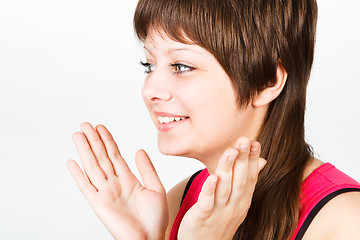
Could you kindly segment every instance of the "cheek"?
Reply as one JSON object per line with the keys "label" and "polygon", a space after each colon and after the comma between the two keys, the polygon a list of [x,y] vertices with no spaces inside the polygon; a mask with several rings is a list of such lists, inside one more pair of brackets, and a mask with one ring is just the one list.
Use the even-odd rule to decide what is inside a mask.
{"label": "cheek", "polygon": [[214,120],[214,118],[223,119],[231,118],[238,111],[234,94],[232,88],[228,89],[223,86],[212,85],[214,86],[206,85],[194,88],[190,87],[185,90],[181,98],[185,106],[187,106],[191,114],[202,117],[206,118],[210,121]]}
{"label": "cheek", "polygon": [[223,86],[215,85],[208,85],[203,87],[203,90],[199,91],[200,88],[193,89],[191,88],[184,95],[184,105],[186,105],[192,118],[192,122],[195,131],[194,134],[212,140],[226,137],[226,135],[231,134],[239,129],[235,129],[234,121],[238,121],[239,116],[239,112],[237,108],[235,96],[231,87],[222,85]]}
{"label": "cheek", "polygon": [[227,99],[228,97],[221,94],[217,94],[217,92],[208,92],[208,95],[203,93],[194,94],[194,96],[187,98],[186,104],[188,107],[190,115],[192,119],[192,123],[196,131],[195,134],[200,135],[206,135],[206,136],[219,134],[220,136],[229,126],[234,124],[234,119],[238,112],[235,103],[231,99]]}
{"label": "cheek", "polygon": [[222,100],[218,98],[219,92],[222,92],[221,88],[224,88],[217,85],[213,80],[208,78],[205,76],[201,76],[201,78],[192,79],[191,81],[174,86],[175,91],[174,92],[177,98],[178,99],[183,102],[185,106],[194,111],[197,111],[202,108],[209,104],[209,103],[214,101],[214,99]]}
{"label": "cheek", "polygon": [[150,105],[150,102],[145,99],[144,98],[144,102],[147,109],[150,117],[154,123],[157,122],[157,118],[153,113],[153,107],[151,103]]}

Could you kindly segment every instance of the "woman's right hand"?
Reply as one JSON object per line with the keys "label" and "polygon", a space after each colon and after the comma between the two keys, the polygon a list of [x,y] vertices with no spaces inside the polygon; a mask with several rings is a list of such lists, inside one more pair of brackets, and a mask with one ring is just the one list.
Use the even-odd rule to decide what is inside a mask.
{"label": "woman's right hand", "polygon": [[136,164],[144,184],[144,187],[130,170],[120,153],[116,144],[111,135],[105,127],[101,125],[97,126],[96,130],[88,123],[82,123],[81,128],[82,132],[74,132],[73,139],[82,162],[84,169],[84,173],[74,160],[69,160],[67,163],[68,168],[76,182],[79,188],[89,203],[94,211],[115,239],[164,239],[166,229],[169,217],[165,190],[147,154],[142,150],[138,151],[135,157]]}
{"label": "woman's right hand", "polygon": [[204,183],[197,202],[187,211],[180,225],[178,235],[178,239],[185,240],[193,240],[204,239],[219,240],[232,239],[238,228],[246,218],[248,211],[250,207],[258,175],[261,170],[266,164],[266,160],[260,157],[261,146],[259,142],[255,141],[251,141],[246,137],[240,137],[233,148],[227,149],[219,160],[215,173],[210,175]]}

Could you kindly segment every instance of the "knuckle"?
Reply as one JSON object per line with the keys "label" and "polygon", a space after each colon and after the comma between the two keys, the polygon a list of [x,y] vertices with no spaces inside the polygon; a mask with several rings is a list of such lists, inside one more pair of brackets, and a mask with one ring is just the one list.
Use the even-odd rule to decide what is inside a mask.
{"label": "knuckle", "polygon": [[237,181],[237,185],[239,190],[242,190],[246,188],[247,184],[247,179],[241,179]]}
{"label": "knuckle", "polygon": [[96,173],[99,169],[99,165],[96,163],[90,163],[92,164],[88,164],[86,167],[87,172],[89,172]]}
{"label": "knuckle", "polygon": [[212,210],[212,204],[208,202],[207,203],[201,204],[199,207],[199,217],[205,217],[211,214]]}
{"label": "knuckle", "polygon": [[242,160],[247,160],[249,156],[249,154],[247,153],[241,152],[239,155],[239,159]]}
{"label": "knuckle", "polygon": [[97,159],[100,160],[104,161],[108,159],[108,157],[106,153],[102,152],[101,152],[97,154]]}
{"label": "knuckle", "polygon": [[224,154],[226,155],[224,156],[228,156],[227,159],[231,156],[233,156],[238,154],[238,150],[237,149],[233,147],[234,148],[230,148],[226,150]]}
{"label": "knuckle", "polygon": [[111,153],[113,159],[118,160],[122,159],[122,157],[120,153],[116,151],[113,151],[112,154]]}
{"label": "knuckle", "polygon": [[103,141],[101,139],[98,134],[94,134],[93,137],[93,141],[96,143],[94,144],[103,145]]}
{"label": "knuckle", "polygon": [[257,176],[256,175],[254,176],[249,176],[248,178],[248,182],[252,184],[256,183],[257,181]]}
{"label": "knuckle", "polygon": [[231,190],[231,188],[227,187],[225,188],[221,191],[218,193],[218,197],[223,199],[227,199],[229,196],[229,194]]}
{"label": "knuckle", "polygon": [[153,169],[149,168],[141,170],[140,174],[144,177],[146,176],[150,176],[154,175],[155,171]]}

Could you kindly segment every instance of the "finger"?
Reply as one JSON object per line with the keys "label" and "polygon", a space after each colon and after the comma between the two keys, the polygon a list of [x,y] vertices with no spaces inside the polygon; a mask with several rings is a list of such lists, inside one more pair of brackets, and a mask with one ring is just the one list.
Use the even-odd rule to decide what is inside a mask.
{"label": "finger", "polygon": [[110,178],[114,176],[115,172],[112,164],[108,157],[104,144],[97,131],[95,131],[95,130],[90,123],[85,122],[81,124],[80,128],[86,137],[100,167],[104,173],[106,178]]}
{"label": "finger", "polygon": [[118,147],[112,136],[106,127],[102,125],[97,125],[96,129],[100,136],[105,146],[108,156],[110,159],[114,167],[115,172],[117,176],[125,176],[128,174],[132,174],[126,162],[121,155]]}
{"label": "finger", "polygon": [[218,177],[217,188],[216,186],[215,195],[215,205],[223,206],[226,205],[232,190],[232,186],[233,168],[234,162],[238,154],[238,150],[234,148],[231,148],[226,150],[220,159],[217,168],[216,167],[215,173]]}
{"label": "finger", "polygon": [[250,145],[250,141],[248,138],[244,137],[240,137],[237,141],[235,145],[235,146],[239,151],[239,153],[234,163],[233,180],[233,189],[228,202],[233,201],[231,202],[237,201],[242,195],[247,186],[248,170],[249,164],[248,166],[249,157]]}
{"label": "finger", "polygon": [[95,193],[96,195],[97,190],[90,182],[76,162],[73,160],[68,160],[67,163],[68,170],[69,170],[72,176],[77,184],[78,187],[85,197],[87,199],[88,199],[90,202],[93,197]]}
{"label": "finger", "polygon": [[260,172],[263,168],[264,168],[267,163],[267,162],[264,158],[260,158],[259,161],[259,174]]}
{"label": "finger", "polygon": [[148,189],[153,190],[157,192],[165,193],[165,190],[152,163],[146,152],[143,150],[138,150],[135,156],[136,165],[138,170],[140,174],[145,187]]}
{"label": "finger", "polygon": [[214,208],[215,196],[215,191],[218,180],[218,179],[217,175],[213,174],[206,179],[206,180],[203,185],[196,204],[194,206],[194,211],[196,211],[197,215],[200,220],[204,218],[204,220],[208,218],[212,212]]}
{"label": "finger", "polygon": [[254,142],[251,142],[249,155],[248,174],[248,184],[251,184],[255,189],[255,185],[257,181],[259,170],[259,161],[260,157],[261,147],[260,143],[256,141],[252,141]]}
{"label": "finger", "polygon": [[73,135],[73,140],[75,144],[77,150],[80,156],[81,161],[84,168],[85,173],[86,173],[93,185],[99,189],[99,186],[106,180],[105,176],[103,172],[99,166],[97,161],[88,143],[86,138],[82,132],[75,132]]}

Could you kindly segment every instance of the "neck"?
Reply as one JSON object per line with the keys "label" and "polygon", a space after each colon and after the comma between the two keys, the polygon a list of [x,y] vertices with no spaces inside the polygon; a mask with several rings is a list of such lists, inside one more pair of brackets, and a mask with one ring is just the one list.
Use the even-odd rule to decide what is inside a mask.
{"label": "neck", "polygon": [[221,148],[217,149],[213,149],[213,151],[209,151],[205,154],[199,157],[194,158],[198,160],[204,164],[208,170],[210,174],[215,173],[218,163],[225,151],[227,149],[235,147],[235,144],[239,137],[243,137],[243,136],[247,137],[252,141],[257,140],[258,133],[262,126],[267,109],[267,106],[259,107],[253,108],[253,112],[250,120],[244,124],[243,129],[239,135],[229,136],[229,142]]}

